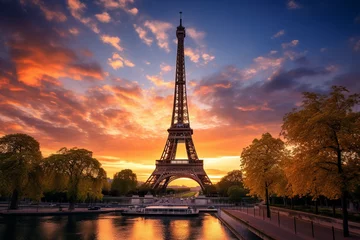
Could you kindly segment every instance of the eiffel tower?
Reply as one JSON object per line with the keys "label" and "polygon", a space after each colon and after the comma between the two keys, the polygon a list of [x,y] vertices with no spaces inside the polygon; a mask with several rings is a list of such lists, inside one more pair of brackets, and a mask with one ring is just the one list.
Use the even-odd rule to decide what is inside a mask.
{"label": "eiffel tower", "polygon": [[[153,189],[154,190],[165,190],[169,183],[174,180],[180,178],[189,178],[197,182],[201,186],[202,190],[206,192],[208,187],[213,185],[212,184],[203,167],[203,160],[199,160],[192,138],[193,131],[190,127],[186,90],[185,62],[184,53],[184,39],[186,35],[185,29],[182,25],[181,11],[180,14],[180,24],[177,28],[176,34],[178,41],[176,65],[175,88],[174,95],[173,110],[170,128],[167,130],[169,134],[162,154],[160,160],[156,160],[156,167],[154,171],[147,180],[144,185]],[[187,159],[175,159],[178,143],[185,143],[185,146],[187,154]]]}

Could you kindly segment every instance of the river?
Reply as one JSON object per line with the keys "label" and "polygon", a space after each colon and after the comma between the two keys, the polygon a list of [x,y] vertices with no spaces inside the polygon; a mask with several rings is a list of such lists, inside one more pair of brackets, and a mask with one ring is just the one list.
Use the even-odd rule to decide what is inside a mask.
{"label": "river", "polygon": [[221,240],[232,239],[236,239],[234,235],[213,215],[209,214],[200,214],[200,216],[195,218],[177,217],[126,217],[116,213],[108,213],[110,214],[88,215],[54,216],[34,217],[0,217],[0,239],[7,240],[41,240],[80,239],[88,239],[105,240],[122,239],[126,240],[155,239],[157,240],[164,239],[188,240],[193,239],[217,239]]}

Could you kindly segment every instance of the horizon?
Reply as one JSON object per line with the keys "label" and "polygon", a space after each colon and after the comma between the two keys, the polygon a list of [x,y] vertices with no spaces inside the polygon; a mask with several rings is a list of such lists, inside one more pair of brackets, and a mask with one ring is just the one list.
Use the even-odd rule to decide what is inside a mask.
{"label": "horizon", "polygon": [[[165,1],[150,2],[137,0],[100,0],[95,2],[79,0],[55,1],[24,0],[0,3],[1,28],[0,63],[0,136],[19,132],[29,134],[39,141],[43,155],[48,156],[63,147],[76,147],[89,149],[101,163],[110,178],[122,169],[131,169],[137,174],[138,180],[144,182],[155,168],[155,160],[159,159],[165,144],[171,120],[177,43],[175,33],[179,20],[178,12],[182,11],[182,20],[187,34],[185,40],[185,59],[190,122],[194,132],[193,138],[199,158],[204,160],[204,168],[214,184],[233,169],[240,169],[240,152],[255,138],[266,132],[279,136],[283,116],[301,103],[301,92],[328,93],[332,85],[343,85],[352,93],[360,92],[359,76],[360,50],[360,3],[355,1],[334,1],[330,4],[305,0],[277,1],[269,5],[265,0],[256,5],[250,1],[228,5],[217,2],[176,3]],[[188,179],[174,180],[170,185],[199,186],[195,181]],[[179,158],[186,156],[181,152]]]}

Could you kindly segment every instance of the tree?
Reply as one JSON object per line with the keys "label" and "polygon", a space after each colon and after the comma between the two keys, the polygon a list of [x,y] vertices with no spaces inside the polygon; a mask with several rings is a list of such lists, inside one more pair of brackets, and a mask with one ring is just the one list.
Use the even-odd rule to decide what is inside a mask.
{"label": "tree", "polygon": [[261,139],[254,139],[251,145],[243,149],[241,156],[241,167],[245,174],[244,185],[250,189],[250,194],[254,195],[258,195],[265,199],[267,208],[267,217],[270,217],[269,197],[269,193],[275,192],[275,187],[278,182],[281,182],[284,175],[280,166],[282,161],[289,157],[289,151],[286,150],[284,142],[278,138],[276,139],[272,137],[270,133],[263,134]]}
{"label": "tree", "polygon": [[[73,149],[62,148],[55,154],[50,155],[46,160],[46,168],[49,178],[50,186],[57,189],[59,191],[63,190],[67,191],[67,195],[69,200],[69,210],[73,210],[75,206],[75,202],[78,200],[84,200],[87,198],[98,199],[102,197],[101,191],[103,183],[106,178],[106,173],[98,160],[92,157],[92,152],[85,149],[71,148]],[[60,178],[61,182],[59,183]]]}
{"label": "tree", "polygon": [[0,184],[1,192],[11,194],[11,200],[10,209],[17,209],[18,207],[19,199],[24,196],[37,200],[41,199],[42,191],[41,180],[42,174],[41,161],[42,157],[39,143],[31,136],[24,134],[9,134],[0,138]]}
{"label": "tree", "polygon": [[234,202],[238,202],[242,200],[241,199],[247,195],[248,191],[242,187],[238,185],[232,185],[228,190],[227,195],[228,195],[230,200]]}
{"label": "tree", "polygon": [[103,183],[102,190],[102,194],[106,195],[110,195],[111,187],[111,183],[107,180],[109,179],[105,179]]}
{"label": "tree", "polygon": [[223,177],[221,179],[217,184],[217,188],[221,196],[228,196],[228,189],[232,186],[238,186],[242,188],[244,187],[243,185],[243,181],[242,172],[239,170],[234,170],[230,172],[229,172]]}
{"label": "tree", "polygon": [[348,223],[347,201],[349,192],[354,186],[354,182],[358,181],[360,170],[360,163],[359,159],[360,151],[360,113],[353,111],[355,106],[359,104],[360,94],[349,94],[346,88],[339,86],[333,86],[331,92],[327,95],[318,94],[309,92],[303,93],[303,101],[300,107],[285,115],[282,127],[282,134],[296,150],[295,158],[302,159],[301,164],[307,166],[312,169],[311,173],[315,178],[315,184],[319,189],[330,185],[340,193],[342,201],[343,221],[343,232],[344,236],[349,236]]}
{"label": "tree", "polygon": [[136,189],[137,183],[137,178],[136,174],[132,172],[133,171],[129,169],[125,169],[115,174],[114,177],[111,187],[111,191],[116,195],[124,195],[131,191]]}

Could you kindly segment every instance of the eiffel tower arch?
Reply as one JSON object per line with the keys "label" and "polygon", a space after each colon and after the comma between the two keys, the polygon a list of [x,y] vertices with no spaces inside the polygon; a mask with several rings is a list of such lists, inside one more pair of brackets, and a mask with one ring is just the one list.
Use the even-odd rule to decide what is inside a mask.
{"label": "eiffel tower arch", "polygon": [[[156,190],[164,190],[170,182],[179,178],[188,178],[197,182],[201,187],[203,191],[212,185],[211,181],[207,175],[203,167],[203,160],[199,160],[192,137],[193,131],[190,126],[187,100],[186,87],[185,62],[184,51],[184,39],[186,35],[185,29],[182,25],[181,11],[180,13],[180,25],[177,27],[176,34],[178,41],[176,63],[175,88],[174,93],[173,110],[170,128],[167,130],[169,134],[162,154],[160,159],[156,161],[156,167],[154,171],[144,184],[146,186]],[[188,159],[176,159],[177,145],[184,142]]]}

